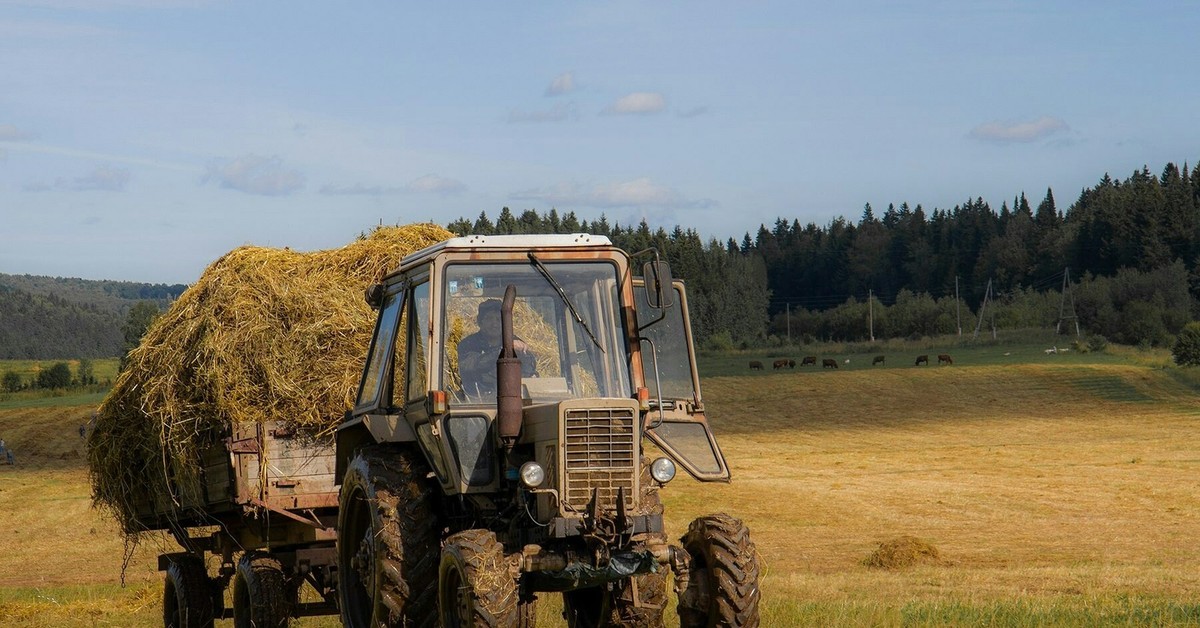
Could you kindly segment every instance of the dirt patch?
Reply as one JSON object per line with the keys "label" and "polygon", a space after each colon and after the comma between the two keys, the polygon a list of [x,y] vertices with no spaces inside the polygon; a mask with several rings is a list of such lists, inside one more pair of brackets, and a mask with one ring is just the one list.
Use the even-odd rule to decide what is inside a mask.
{"label": "dirt patch", "polygon": [[871,568],[887,570],[898,570],[921,564],[930,565],[940,565],[944,563],[937,548],[928,542],[912,536],[905,535],[880,543],[877,549],[862,561],[864,565]]}

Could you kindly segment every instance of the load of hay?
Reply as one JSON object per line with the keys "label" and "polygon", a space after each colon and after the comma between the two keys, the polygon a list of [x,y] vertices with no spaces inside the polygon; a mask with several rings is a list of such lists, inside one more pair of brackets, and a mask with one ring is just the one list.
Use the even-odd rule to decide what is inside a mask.
{"label": "load of hay", "polygon": [[199,486],[200,452],[228,435],[231,424],[278,421],[314,438],[328,438],[354,400],[376,315],[363,300],[364,288],[395,268],[404,256],[454,235],[437,225],[420,224],[400,227],[382,227],[343,248],[307,253],[251,246],[237,248],[211,264],[204,273],[148,330],[140,346],[128,355],[128,365],[99,409],[87,449],[95,503],[112,511],[127,533],[139,532],[136,506],[166,499],[175,505],[195,503],[198,496],[185,493]]}

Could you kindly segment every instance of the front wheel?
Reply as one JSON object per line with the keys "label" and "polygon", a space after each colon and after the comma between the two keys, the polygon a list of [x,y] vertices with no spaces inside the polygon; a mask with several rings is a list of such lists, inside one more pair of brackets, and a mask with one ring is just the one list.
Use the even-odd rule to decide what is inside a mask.
{"label": "front wheel", "polygon": [[516,582],[510,573],[503,547],[496,539],[494,533],[487,530],[476,529],[453,534],[445,542],[439,572],[439,587],[438,598],[442,627],[447,628],[487,628],[517,626],[521,617],[518,607],[519,598]]}
{"label": "front wheel", "polygon": [[749,529],[738,519],[721,513],[697,518],[691,524],[687,533],[680,539],[689,558],[689,574],[685,588],[679,592],[678,611],[681,628],[739,627],[751,628],[759,626],[759,570],[755,547],[750,538]]}
{"label": "front wheel", "polygon": [[164,625],[168,628],[212,628],[214,621],[213,584],[207,573],[205,563],[201,557],[193,555],[181,555],[171,560],[166,570],[163,599]]}

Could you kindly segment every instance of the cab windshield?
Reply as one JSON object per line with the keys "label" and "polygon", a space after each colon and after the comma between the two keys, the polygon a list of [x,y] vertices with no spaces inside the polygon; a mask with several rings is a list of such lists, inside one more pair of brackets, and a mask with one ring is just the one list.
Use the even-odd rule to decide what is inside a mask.
{"label": "cab windshield", "polygon": [[534,403],[585,397],[630,397],[630,379],[625,331],[620,320],[617,266],[607,262],[560,262],[542,260],[546,275],[531,263],[457,263],[448,265],[444,274],[443,368],[441,387],[449,392],[453,400],[460,403],[494,403],[496,388],[496,361],[501,349],[500,303],[508,285],[515,286],[514,325],[514,347],[522,363],[522,396]]}

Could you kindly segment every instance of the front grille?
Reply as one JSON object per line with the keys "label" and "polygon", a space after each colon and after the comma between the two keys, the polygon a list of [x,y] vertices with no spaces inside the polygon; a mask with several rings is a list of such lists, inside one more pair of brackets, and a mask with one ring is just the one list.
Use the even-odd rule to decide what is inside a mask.
{"label": "front grille", "polygon": [[607,511],[615,510],[618,490],[624,488],[626,508],[633,508],[635,500],[636,426],[634,412],[629,408],[583,409],[566,411],[565,465],[565,503],[577,510],[582,510],[589,505],[594,490],[598,490],[601,509]]}

